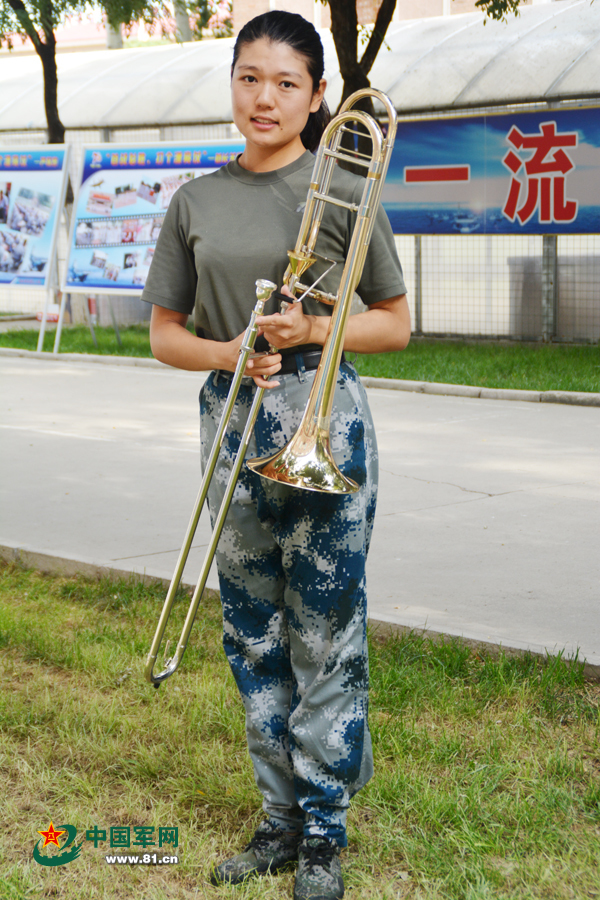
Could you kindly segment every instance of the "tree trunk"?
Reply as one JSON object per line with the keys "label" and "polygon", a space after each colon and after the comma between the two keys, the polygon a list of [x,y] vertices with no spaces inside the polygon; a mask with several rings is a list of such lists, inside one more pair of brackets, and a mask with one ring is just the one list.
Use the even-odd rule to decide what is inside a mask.
{"label": "tree trunk", "polygon": [[56,62],[56,41],[54,33],[55,19],[55,13],[52,0],[41,0],[39,8],[43,34],[45,38],[45,44],[32,21],[22,0],[7,0],[15,15],[21,27],[30,39],[42,63],[44,78],[44,100],[48,131],[48,143],[64,143],[65,130],[59,117],[57,102],[57,88],[58,82]]}
{"label": "tree trunk", "polygon": [[54,35],[50,46],[46,43],[41,45],[37,51],[42,63],[44,76],[44,100],[48,131],[48,143],[64,143],[65,128],[60,119],[57,102],[57,94],[58,82],[55,49]]}
{"label": "tree trunk", "polygon": [[341,103],[345,100],[348,95],[360,87],[364,87],[369,85],[368,79],[365,78],[357,58],[358,30],[358,23],[356,5],[356,0],[335,0],[329,3],[331,16],[331,30],[338,58],[340,71],[344,84]]}
{"label": "tree trunk", "polygon": [[65,129],[60,119],[58,111],[58,81],[56,61],[56,40],[54,32],[55,22],[55,12],[53,6],[53,0],[41,0],[40,7],[42,28],[45,36],[45,43],[41,43],[36,49],[41,59],[44,75],[44,99],[48,130],[48,143],[64,143]]}
{"label": "tree trunk", "polygon": [[356,0],[329,0],[331,19],[331,30],[338,58],[343,84],[342,102],[355,91],[370,86],[368,75],[383,42],[396,6],[396,0],[382,0],[367,46],[360,61],[358,57],[358,20]]}
{"label": "tree trunk", "polygon": [[[331,29],[343,81],[343,88],[340,106],[350,95],[359,90],[370,87],[368,75],[379,50],[382,44],[396,5],[396,0],[382,0],[370,38],[361,60],[358,59],[358,21],[356,0],[329,0],[331,19]],[[342,144],[348,150],[358,149],[360,153],[371,154],[371,142],[368,135],[360,136],[356,141],[353,135],[344,134]],[[374,117],[374,108],[371,98],[366,98],[355,106]],[[343,167],[364,175],[363,167],[343,164]]]}

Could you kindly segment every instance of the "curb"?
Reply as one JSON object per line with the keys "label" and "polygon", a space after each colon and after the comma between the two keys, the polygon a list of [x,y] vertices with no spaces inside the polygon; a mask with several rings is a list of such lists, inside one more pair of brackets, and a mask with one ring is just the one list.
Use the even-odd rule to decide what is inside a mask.
{"label": "curb", "polygon": [[15,348],[8,348],[0,347],[0,357],[19,357],[29,359],[37,359],[56,362],[72,362],[95,363],[107,365],[128,366],[160,369],[173,372],[173,368],[152,358],[70,353],[62,353],[56,354],[46,351],[39,352]]}
{"label": "curb", "polygon": [[[0,560],[26,568],[31,568],[43,573],[67,576],[81,575],[88,578],[137,579],[146,584],[162,584],[167,591],[169,583],[167,579],[96,563],[91,560],[60,556],[24,548],[7,545],[0,545]],[[417,633],[433,641],[442,641],[448,638],[457,640],[469,648],[495,654],[502,652],[509,657],[517,657],[529,654],[543,658],[554,656],[561,652],[551,653],[538,647],[512,646],[457,634],[448,631],[442,632],[407,625],[375,617],[368,617],[368,625],[372,630],[374,639],[385,640],[392,636],[410,633]],[[600,664],[584,662],[584,676],[588,681],[600,682]],[[182,578],[182,586],[191,589],[195,588],[195,582],[187,582]],[[573,661],[564,657],[567,662]]]}
{"label": "curb", "polygon": [[[360,379],[366,388],[391,390],[482,399],[553,403],[583,406],[600,407],[600,393],[559,391],[537,391],[489,388],[474,386],[379,378],[365,376]],[[48,361],[97,363],[107,365],[118,365],[160,369],[181,372],[154,359],[146,358],[85,354],[58,354],[0,347],[0,356],[40,359]]]}
{"label": "curb", "polygon": [[[448,631],[442,632],[389,621],[389,620],[369,617],[368,624],[375,640],[380,639],[384,641],[397,635],[416,633],[434,642],[442,642],[448,639],[460,641],[460,644],[469,648],[474,651],[482,651],[494,655],[502,653],[509,658],[517,658],[529,655],[545,659],[561,654],[565,662],[572,664],[575,660],[571,657],[562,655],[560,650],[553,653],[539,647],[515,646],[457,634]],[[588,681],[595,682],[600,682],[600,663],[590,663],[584,660],[583,665],[584,678]]]}
{"label": "curb", "polygon": [[366,388],[371,388],[414,392],[419,393],[454,396],[493,400],[512,400],[530,402],[557,403],[573,405],[600,407],[600,393],[559,391],[536,391],[509,389],[497,389],[474,386],[424,382],[367,377],[361,377],[361,381]]}
{"label": "curb", "polygon": [[24,314],[13,314],[4,315],[0,316],[0,324],[5,323],[15,322],[22,321],[37,321],[37,317],[35,313],[26,313]]}

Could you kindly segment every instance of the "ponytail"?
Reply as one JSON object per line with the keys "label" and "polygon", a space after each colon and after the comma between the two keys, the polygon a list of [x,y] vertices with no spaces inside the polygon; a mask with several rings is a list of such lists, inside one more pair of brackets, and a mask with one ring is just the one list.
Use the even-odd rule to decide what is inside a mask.
{"label": "ponytail", "polygon": [[325,100],[323,99],[319,108],[315,113],[310,113],[307,123],[300,135],[304,147],[314,153],[317,149],[324,131],[331,119],[329,108]]}

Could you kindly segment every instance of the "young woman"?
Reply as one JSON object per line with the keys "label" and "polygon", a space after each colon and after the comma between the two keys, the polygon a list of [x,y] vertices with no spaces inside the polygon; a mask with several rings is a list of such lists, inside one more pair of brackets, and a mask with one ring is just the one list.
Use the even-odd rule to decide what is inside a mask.
{"label": "young woman", "polygon": [[[345,496],[313,493],[265,480],[243,467],[217,553],[224,622],[224,647],[245,706],[248,745],[266,817],[243,852],[213,869],[212,883],[238,883],[298,860],[294,900],[335,900],[344,894],[338,851],[346,845],[346,816],[350,798],[372,777],[372,755],[367,719],[368,665],[367,661],[365,565],[375,510],[377,482],[377,448],[366,396],[352,364],[341,362],[331,423],[331,447],[342,471],[361,485],[359,492]],[[154,355],[167,364],[190,370],[212,370],[200,394],[203,461],[210,450],[255,298],[255,280],[263,277],[281,286],[289,250],[295,245],[319,139],[330,117],[324,102],[323,51],[316,29],[299,15],[274,10],[250,21],[237,36],[231,73],[233,117],[246,142],[242,155],[218,171],[184,185],[173,197],[162,228],[143,298],[153,303],[151,338]],[[248,454],[263,457],[277,450],[295,433],[306,405],[329,323],[330,308],[308,298],[281,315],[274,304],[258,321],[264,339],[280,351],[249,361],[208,500],[213,517],[218,508],[257,384],[267,388]],[[380,209],[358,291],[369,311],[350,317],[344,349],[364,353],[404,349],[409,340],[410,324],[402,275],[387,217]],[[328,204],[315,250],[343,265],[352,230],[353,214]],[[357,202],[364,180],[339,170],[334,174],[333,191],[339,197]],[[334,293],[338,284],[333,272],[320,285]],[[197,337],[186,330],[187,317],[193,313]],[[319,275],[319,262],[308,271]]]}

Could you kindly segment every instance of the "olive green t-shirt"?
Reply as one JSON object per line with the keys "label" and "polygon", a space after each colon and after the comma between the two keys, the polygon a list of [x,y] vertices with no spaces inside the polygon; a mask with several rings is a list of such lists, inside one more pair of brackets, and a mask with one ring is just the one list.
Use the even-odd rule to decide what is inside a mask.
{"label": "olive green t-shirt", "polygon": [[[288,262],[287,251],[293,249],[296,243],[314,163],[314,156],[307,150],[299,159],[282,169],[263,173],[249,172],[234,161],[214,172],[186,183],[174,194],[166,214],[143,293],[143,300],[183,313],[193,314],[197,335],[219,341],[231,340],[245,330],[256,301],[255,282],[259,278],[271,280],[280,288]],[[357,291],[364,303],[369,304],[400,295],[406,291],[390,225],[384,210],[379,208],[363,272]],[[327,203],[315,251],[339,263],[319,284],[320,289],[336,294],[350,240],[355,213]],[[365,180],[335,167],[331,194],[354,204],[360,201]],[[331,315],[331,307],[306,297],[302,305],[307,314]],[[311,284],[328,265],[318,260],[302,277],[304,283]],[[276,313],[278,305],[273,297],[264,314]]]}

